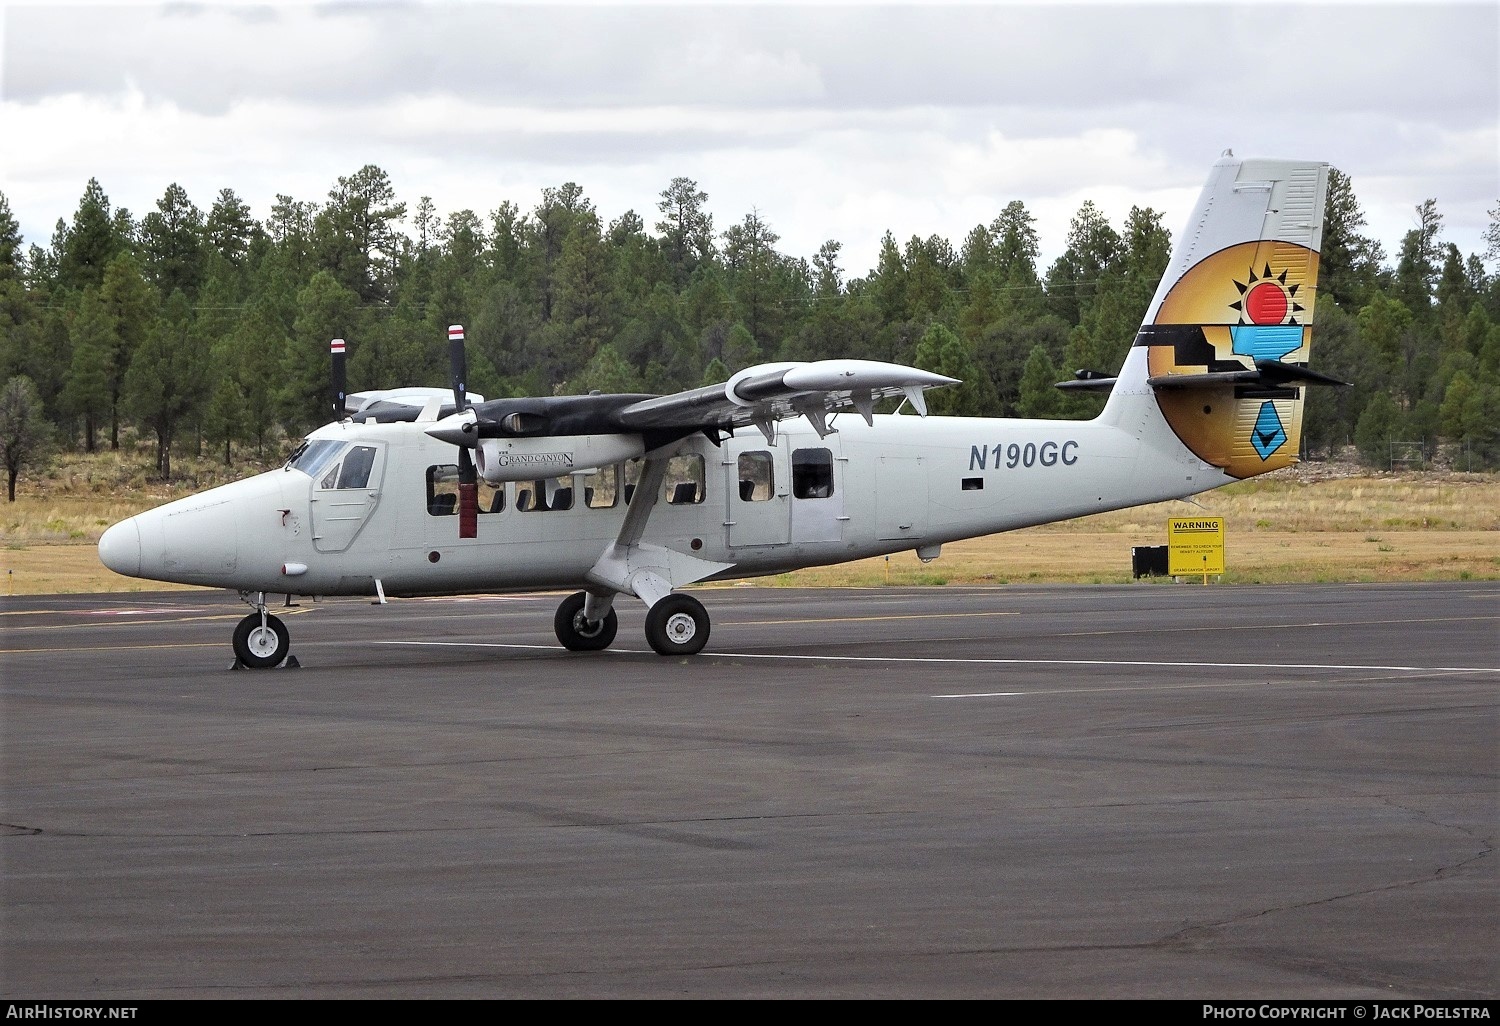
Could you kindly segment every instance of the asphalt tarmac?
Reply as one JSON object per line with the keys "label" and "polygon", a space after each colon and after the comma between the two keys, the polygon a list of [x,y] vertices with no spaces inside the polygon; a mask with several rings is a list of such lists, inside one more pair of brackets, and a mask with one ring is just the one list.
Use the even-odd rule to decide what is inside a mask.
{"label": "asphalt tarmac", "polygon": [[646,649],[639,602],[622,603],[617,647],[601,654],[567,654],[551,635],[558,595],[435,600],[302,602],[284,613],[300,669],[230,671],[229,633],[246,608],[222,591],[3,600],[0,991],[8,1000],[214,998],[842,998],[1493,999],[1500,995],[1500,903],[1494,839],[1500,814],[1500,584],[1216,586],[1141,585],[799,591],[745,586],[697,591],[715,620],[704,655],[665,660]]}

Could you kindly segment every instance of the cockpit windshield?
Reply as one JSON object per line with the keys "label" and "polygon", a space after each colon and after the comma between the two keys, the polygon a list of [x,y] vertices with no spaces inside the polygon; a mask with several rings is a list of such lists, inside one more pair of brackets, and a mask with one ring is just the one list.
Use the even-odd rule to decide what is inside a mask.
{"label": "cockpit windshield", "polygon": [[320,472],[335,460],[343,449],[345,442],[336,439],[308,440],[294,454],[285,466],[299,470],[316,479]]}

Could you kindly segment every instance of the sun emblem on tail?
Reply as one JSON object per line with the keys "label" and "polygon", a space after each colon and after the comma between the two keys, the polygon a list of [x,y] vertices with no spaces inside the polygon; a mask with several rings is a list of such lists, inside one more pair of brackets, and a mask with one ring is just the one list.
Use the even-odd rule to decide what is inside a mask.
{"label": "sun emblem on tail", "polygon": [[1239,313],[1239,323],[1230,327],[1233,353],[1258,359],[1280,360],[1303,345],[1303,330],[1297,316],[1305,309],[1295,300],[1300,283],[1287,284],[1288,271],[1284,269],[1279,275],[1274,275],[1268,262],[1260,276],[1250,267],[1247,281],[1233,280],[1241,299],[1228,305]]}

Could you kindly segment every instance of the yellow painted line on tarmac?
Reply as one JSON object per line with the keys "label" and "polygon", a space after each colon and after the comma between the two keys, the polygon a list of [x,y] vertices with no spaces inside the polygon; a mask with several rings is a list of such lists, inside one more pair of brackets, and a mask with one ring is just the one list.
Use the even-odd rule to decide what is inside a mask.
{"label": "yellow painted line on tarmac", "polygon": [[0,654],[6,655],[69,652],[91,652],[208,648],[227,648],[223,641],[212,643],[152,644],[102,646],[70,646],[65,649],[45,648],[0,649]]}
{"label": "yellow painted line on tarmac", "polygon": [[196,612],[200,609],[205,612],[209,609],[234,609],[227,602],[216,606],[163,606],[158,609],[153,609],[149,606],[130,606],[125,609],[10,609],[0,612],[0,616],[67,616],[71,613],[76,616],[112,616],[135,615],[139,613],[147,613]]}
{"label": "yellow painted line on tarmac", "polygon": [[[91,612],[85,609],[6,609],[5,612],[0,612],[0,616],[65,616],[69,613],[80,613],[87,616],[97,616],[102,612],[108,612],[108,610],[99,610],[99,612]],[[187,612],[187,609],[162,609],[162,612]],[[133,609],[129,612],[154,612],[141,606],[141,609]]]}
{"label": "yellow painted line on tarmac", "polygon": [[[223,614],[199,615],[169,619],[131,620],[114,621],[103,619],[68,624],[10,626],[6,628],[7,633],[20,632],[110,628],[124,626],[149,626],[242,619],[247,614],[236,611]],[[267,612],[283,618],[311,611],[314,607],[299,608],[293,607],[289,609],[278,608]]]}

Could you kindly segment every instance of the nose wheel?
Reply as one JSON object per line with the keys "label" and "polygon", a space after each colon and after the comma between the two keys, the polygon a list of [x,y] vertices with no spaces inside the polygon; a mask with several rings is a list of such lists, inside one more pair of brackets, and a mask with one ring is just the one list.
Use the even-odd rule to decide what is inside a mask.
{"label": "nose wheel", "polygon": [[690,655],[700,652],[706,644],[710,630],[710,620],[707,612],[700,602],[687,594],[673,593],[662,598],[649,609],[645,625],[645,637],[654,651],[665,656]]}
{"label": "nose wheel", "polygon": [[251,613],[239,622],[233,636],[233,649],[238,660],[247,667],[258,669],[275,667],[285,660],[289,652],[290,638],[288,629],[279,618],[271,614]]}

